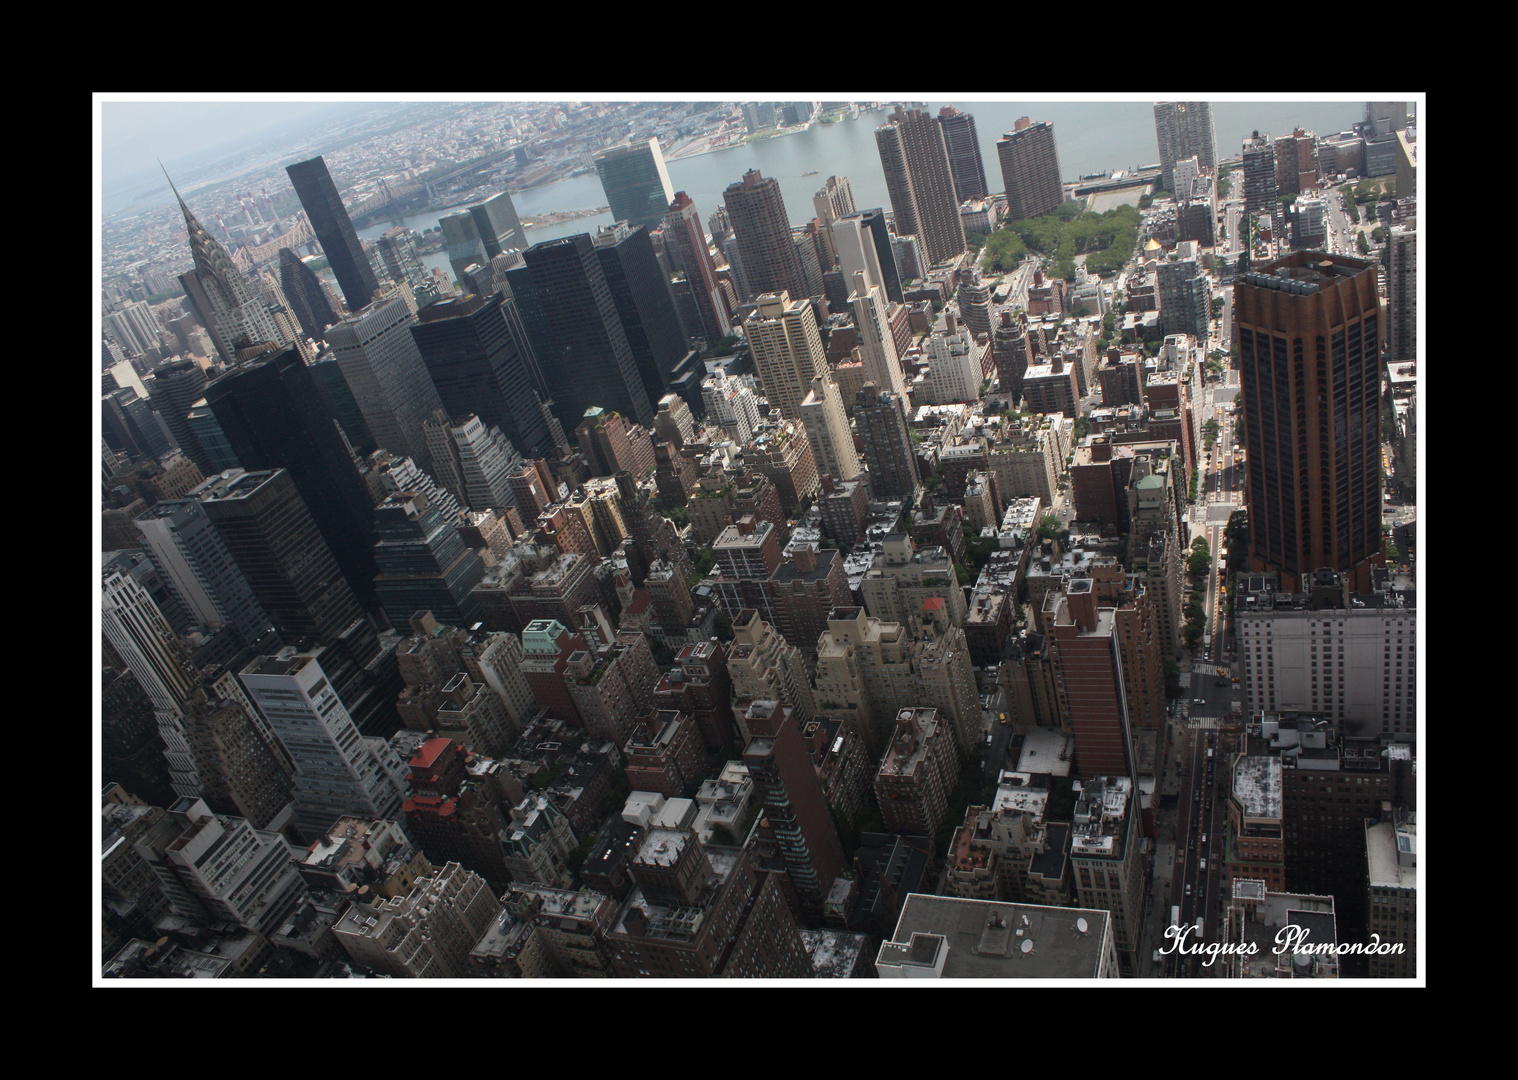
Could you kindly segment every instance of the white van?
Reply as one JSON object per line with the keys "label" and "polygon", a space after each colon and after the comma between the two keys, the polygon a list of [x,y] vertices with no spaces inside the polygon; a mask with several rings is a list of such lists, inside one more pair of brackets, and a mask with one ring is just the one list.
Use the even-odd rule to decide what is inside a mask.
{"label": "white van", "polygon": [[1199,861],[1199,869],[1201,872],[1205,872],[1207,868],[1207,862],[1206,858],[1201,858]]}

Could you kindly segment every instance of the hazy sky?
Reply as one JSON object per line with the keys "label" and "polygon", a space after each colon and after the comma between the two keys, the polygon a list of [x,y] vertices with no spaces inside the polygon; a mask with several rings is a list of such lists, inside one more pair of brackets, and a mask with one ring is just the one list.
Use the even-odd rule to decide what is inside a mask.
{"label": "hazy sky", "polygon": [[187,155],[204,153],[224,143],[248,143],[269,129],[334,109],[333,101],[242,100],[238,101],[102,101],[100,135],[102,180],[108,188],[114,181],[156,167],[157,159],[169,164]]}

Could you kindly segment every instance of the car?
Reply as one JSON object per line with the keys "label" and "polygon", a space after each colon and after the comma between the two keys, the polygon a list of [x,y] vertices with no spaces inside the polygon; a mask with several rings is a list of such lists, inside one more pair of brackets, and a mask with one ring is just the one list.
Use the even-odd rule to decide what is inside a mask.
{"label": "car", "polygon": [[1204,832],[1201,837],[1201,842],[1204,846],[1207,844],[1208,834]]}
{"label": "car", "polygon": [[1190,897],[1193,893],[1193,884],[1188,882],[1185,886],[1185,896]]}
{"label": "car", "polygon": [[1188,846],[1188,850],[1195,851],[1197,844],[1195,836],[1190,839]]}
{"label": "car", "polygon": [[1199,861],[1199,871],[1205,872],[1207,868],[1207,862],[1206,858],[1201,858]]}

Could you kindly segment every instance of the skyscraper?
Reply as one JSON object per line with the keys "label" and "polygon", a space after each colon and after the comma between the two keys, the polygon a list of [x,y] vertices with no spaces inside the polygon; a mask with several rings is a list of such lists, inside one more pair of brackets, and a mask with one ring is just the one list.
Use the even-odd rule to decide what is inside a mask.
{"label": "skyscraper", "polygon": [[395,455],[412,457],[424,470],[431,470],[431,457],[422,428],[423,420],[443,405],[410,329],[417,316],[407,288],[391,288],[376,300],[328,329],[326,339],[369,429],[379,445]]}
{"label": "skyscraper", "polygon": [[939,112],[938,121],[942,128],[955,187],[956,199],[961,203],[967,200],[984,198],[989,193],[976,126],[973,114],[962,113],[952,106],[945,106]]}
{"label": "skyscraper", "polygon": [[[220,377],[206,389],[206,399],[242,466],[250,470],[285,469],[350,588],[366,609],[374,604],[373,579],[376,573],[372,550],[372,500],[331,417],[323,411],[314,381],[298,352],[292,347],[271,358],[247,365]],[[265,606],[278,625],[278,614]]]}
{"label": "skyscraper", "polygon": [[175,359],[166,361],[155,368],[152,386],[152,408],[162,416],[164,424],[177,443],[207,476],[212,472],[209,457],[190,428],[187,417],[194,406],[204,395],[208,382],[205,370],[192,359]]}
{"label": "skyscraper", "polygon": [[1204,347],[1209,339],[1211,316],[1211,294],[1208,276],[1195,259],[1170,259],[1159,261],[1156,274],[1160,301],[1160,317],[1162,332],[1166,334],[1191,334]]}
{"label": "skyscraper", "polygon": [[208,627],[232,626],[247,646],[259,645],[274,627],[197,498],[160,501],[135,523],[143,536],[151,560],[196,621]]}
{"label": "skyscraper", "polygon": [[196,301],[203,299],[210,311],[202,311],[202,319],[224,349],[224,357],[235,348],[258,342],[285,343],[257,292],[244,279],[224,248],[198,221],[175,189],[175,195],[185,219],[195,270],[194,291],[187,290]]}
{"label": "skyscraper", "polygon": [[1381,327],[1375,265],[1364,260],[1315,252],[1296,252],[1241,276],[1234,288],[1235,337],[1239,341],[1251,570],[1280,570],[1283,590],[1299,591],[1303,577],[1322,567],[1349,573],[1354,591],[1369,591],[1371,562],[1381,551],[1380,431],[1382,418],[1379,385]]}
{"label": "skyscraper", "polygon": [[587,409],[596,405],[620,412],[647,426],[652,424],[654,411],[592,241],[586,233],[533,245],[525,254],[525,266],[508,270],[508,279],[518,303],[543,376],[553,400],[553,414],[567,431],[577,426]]}
{"label": "skyscraper", "polygon": [[744,750],[743,758],[789,877],[801,910],[814,920],[820,920],[823,903],[833,883],[846,867],[842,846],[792,708],[777,701],[753,701],[743,722],[752,736]]}
{"label": "skyscraper", "polygon": [[488,426],[499,427],[523,455],[534,457],[553,455],[554,449],[531,370],[505,317],[505,297],[498,295],[438,301],[424,308],[410,330],[443,408],[456,419],[474,413]]}
{"label": "skyscraper", "polygon": [[1135,766],[1128,710],[1122,680],[1122,665],[1119,641],[1115,631],[1115,609],[1099,606],[1091,578],[1078,578],[1067,581],[1065,593],[1046,599],[1046,611],[1052,609],[1050,638],[1057,690],[1074,734],[1078,775],[1083,779],[1107,775],[1132,777]]}
{"label": "skyscraper", "polygon": [[1417,236],[1414,225],[1398,225],[1391,228],[1389,237],[1390,253],[1388,315],[1390,321],[1391,344],[1390,361],[1412,361],[1417,359],[1416,337],[1417,315],[1417,270],[1416,266]]}
{"label": "skyscraper", "polygon": [[899,499],[910,505],[915,504],[921,488],[916,467],[916,459],[901,397],[882,389],[872,382],[867,382],[857,395],[854,417],[863,446],[863,456],[870,473],[870,489],[872,497],[882,500]]}
{"label": "skyscraper", "polygon": [[439,219],[439,227],[447,246],[448,257],[455,279],[462,283],[465,277],[465,270],[472,264],[489,264],[484,243],[479,233],[479,222],[467,208],[458,210]]}
{"label": "skyscraper", "polygon": [[[1155,124],[1163,177],[1163,190],[1175,192],[1173,173],[1176,162],[1195,156],[1201,172],[1216,177],[1217,147],[1210,102],[1157,102],[1154,106]],[[1185,193],[1177,193],[1179,197],[1185,197]]]}
{"label": "skyscraper", "polygon": [[809,296],[804,275],[778,182],[772,177],[767,179],[757,170],[748,170],[740,182],[729,185],[724,192],[724,201],[735,235],[735,240],[750,296],[785,291],[796,297]]}
{"label": "skyscraper", "polygon": [[338,817],[349,815],[372,821],[377,819],[398,820],[405,791],[403,766],[397,752],[381,738],[362,736],[323,662],[329,658],[331,650],[317,649],[302,653],[288,647],[275,654],[256,658],[237,675],[250,697],[289,752],[296,769],[294,788],[295,818],[302,835],[324,837]]}
{"label": "skyscraper", "polygon": [[814,459],[819,472],[829,473],[840,481],[853,479],[860,474],[860,464],[854,445],[847,414],[838,388],[830,374],[819,374],[812,379],[809,392],[800,404],[799,410],[812,446]]}
{"label": "skyscraper", "polygon": [[757,298],[758,310],[744,322],[745,339],[749,342],[765,396],[787,419],[800,419],[800,403],[809,391],[814,378],[827,372],[826,359],[810,302],[804,299],[794,300],[783,290],[778,293],[764,293]]}
{"label": "skyscraper", "polygon": [[359,648],[360,664],[369,661],[378,644],[353,593],[339,572],[288,471],[235,472],[207,480],[194,493],[279,635],[286,643],[312,637],[332,646],[349,639],[360,645],[366,639],[373,648]]}
{"label": "skyscraper", "polygon": [[484,247],[487,258],[493,258],[510,249],[524,251],[529,245],[509,193],[503,191],[467,209],[474,218],[479,237]]}
{"label": "skyscraper", "polygon": [[356,312],[368,304],[378,288],[378,282],[323,158],[319,157],[287,166],[286,170],[338,282],[349,310]]}
{"label": "skyscraper", "polygon": [[823,187],[814,194],[813,201],[818,219],[825,225],[829,225],[838,218],[855,213],[854,197],[849,176],[829,176]]}
{"label": "skyscraper", "polygon": [[326,294],[314,272],[304,264],[296,253],[289,248],[280,249],[280,283],[304,335],[320,342],[327,326],[337,321]]}
{"label": "skyscraper", "polygon": [[711,346],[731,333],[731,313],[719,284],[699,213],[687,194],[680,190],[671,202],[666,220],[666,242],[676,246],[694,295],[703,333]]}
{"label": "skyscraper", "polygon": [[859,335],[859,356],[864,364],[864,377],[884,390],[906,398],[906,381],[902,374],[902,364],[896,353],[896,336],[885,318],[885,294],[879,286],[871,286],[867,273],[860,269],[849,278],[850,287],[849,301],[855,311],[855,327]]}
{"label": "skyscraper", "polygon": [[643,225],[651,230],[659,228],[674,193],[657,137],[609,149],[596,155],[595,164],[614,220],[625,220],[634,226]]}
{"label": "skyscraper", "polygon": [[1054,213],[1064,200],[1053,125],[1049,122],[1032,123],[1027,116],[1015,121],[1014,131],[1005,133],[997,146],[1008,207],[1008,218],[1013,221],[1035,218]]}
{"label": "skyscraper", "polygon": [[1250,138],[1243,140],[1242,148],[1245,208],[1248,213],[1268,213],[1274,210],[1277,194],[1275,152],[1271,139],[1255,131]]}
{"label": "skyscraper", "polygon": [[184,733],[182,720],[185,704],[194,687],[195,675],[192,663],[152,599],[132,575],[107,566],[102,573],[102,633],[106,642],[130,672],[151,703],[169,767],[170,782],[177,795],[194,797],[202,783]]}
{"label": "skyscraper", "polygon": [[618,316],[626,336],[646,392],[651,402],[662,398],[676,368],[689,350],[671,297],[667,279],[654,252],[647,227],[630,227],[623,221],[599,228],[592,240]]}
{"label": "skyscraper", "polygon": [[416,611],[429,610],[446,625],[472,626],[480,617],[478,599],[470,591],[484,577],[484,568],[478,556],[463,543],[453,522],[441,514],[440,505],[421,492],[402,492],[392,495],[375,509],[376,559],[380,572],[375,584],[379,600],[393,626],[403,626]]}
{"label": "skyscraper", "polygon": [[431,280],[430,275],[421,260],[416,248],[416,234],[408,228],[397,226],[385,231],[376,242],[382,261],[391,280],[397,283],[405,283],[415,290]]}
{"label": "skyscraper", "polygon": [[899,105],[886,123],[876,130],[876,139],[899,234],[916,234],[923,243],[929,260],[934,266],[964,253],[966,243],[943,128],[932,115],[915,109],[904,110]]}

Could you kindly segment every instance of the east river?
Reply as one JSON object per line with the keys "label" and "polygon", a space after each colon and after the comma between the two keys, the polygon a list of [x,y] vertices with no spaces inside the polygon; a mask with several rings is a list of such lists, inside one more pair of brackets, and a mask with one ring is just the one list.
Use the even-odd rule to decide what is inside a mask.
{"label": "east river", "polygon": [[[674,189],[687,191],[705,222],[722,202],[722,191],[752,168],[778,180],[791,224],[800,225],[814,217],[812,195],[832,174],[848,176],[859,208],[890,207],[873,132],[889,113],[884,108],[830,124],[816,124],[802,132],[760,140],[693,157],[668,161],[667,166]],[[935,114],[944,103],[974,115],[988,184],[996,191],[1003,189],[995,142],[1022,116],[1053,123],[1062,177],[1071,182],[1079,176],[1159,162],[1152,102],[981,102],[931,102],[924,108]],[[1362,101],[1297,103],[1229,101],[1212,104],[1220,158],[1238,155],[1241,142],[1255,130],[1275,136],[1299,127],[1324,135],[1346,130],[1363,117]],[[512,193],[513,204],[521,217],[594,207],[607,202],[598,177],[592,173]],[[585,232],[612,221],[610,212],[526,231],[532,243]],[[411,216],[401,223],[419,232],[435,227],[445,210]],[[423,256],[427,266],[449,271],[445,252]],[[358,231],[360,236],[373,239],[395,223],[387,221]]]}

